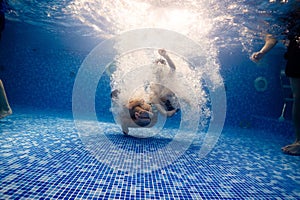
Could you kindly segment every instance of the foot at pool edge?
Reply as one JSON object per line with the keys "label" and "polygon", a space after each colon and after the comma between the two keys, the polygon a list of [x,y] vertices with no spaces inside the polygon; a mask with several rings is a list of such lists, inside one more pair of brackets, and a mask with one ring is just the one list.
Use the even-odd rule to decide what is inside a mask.
{"label": "foot at pool edge", "polygon": [[300,142],[295,142],[295,143],[288,145],[282,148],[283,153],[296,156],[300,156]]}
{"label": "foot at pool edge", "polygon": [[1,119],[12,114],[12,110],[10,107],[8,111],[1,111],[0,114],[0,119]]}

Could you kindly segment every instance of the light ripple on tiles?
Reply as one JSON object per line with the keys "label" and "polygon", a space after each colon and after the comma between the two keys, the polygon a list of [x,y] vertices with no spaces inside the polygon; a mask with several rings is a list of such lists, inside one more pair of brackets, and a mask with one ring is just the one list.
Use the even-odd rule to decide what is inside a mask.
{"label": "light ripple on tiles", "polygon": [[[204,159],[198,159],[196,155],[202,142],[194,142],[183,156],[170,165],[153,172],[150,168],[139,174],[125,174],[122,168],[113,170],[94,159],[85,148],[74,130],[74,125],[71,120],[43,117],[47,119],[42,127],[48,130],[41,130],[35,123],[43,123],[43,119],[37,119],[33,118],[25,129],[30,131],[16,131],[22,129],[24,119],[20,118],[19,126],[6,127],[15,131],[6,137],[2,136],[0,150],[1,161],[2,165],[0,169],[2,188],[0,194],[2,198],[13,199],[14,195],[21,194],[35,185],[41,184],[40,189],[45,188],[44,193],[37,191],[29,196],[33,199],[47,198],[55,199],[54,195],[60,191],[60,198],[65,198],[63,191],[74,193],[78,199],[86,199],[80,192],[96,197],[107,194],[114,198],[118,194],[124,199],[126,194],[138,196],[142,192],[138,190],[149,191],[148,198],[159,198],[161,194],[168,199],[181,199],[177,195],[189,199],[193,198],[198,199],[231,198],[244,197],[248,199],[297,199],[299,195],[299,158],[283,155],[272,146],[266,146],[265,140],[260,140],[261,135],[256,135],[253,139],[251,130],[237,130],[231,129],[223,134],[213,151]],[[157,145],[146,148],[148,144],[134,141],[122,136],[118,126],[107,123],[101,123],[102,128],[107,134],[112,143],[127,151],[134,151],[135,146],[141,150],[135,161],[120,159],[115,162],[126,162],[134,166],[138,162],[144,159],[146,164],[152,161],[143,157],[143,151],[153,151],[164,146],[160,141],[164,138],[172,139],[172,135],[167,132],[157,135]],[[9,167],[22,166],[24,170],[16,170]],[[271,140],[278,145],[279,151],[282,141]],[[129,189],[135,185],[135,189],[131,193]],[[160,154],[162,159],[169,155]],[[52,157],[47,164],[43,162]],[[18,187],[22,189],[14,191]],[[78,187],[79,191],[73,190]],[[106,187],[105,191],[100,189]]]}

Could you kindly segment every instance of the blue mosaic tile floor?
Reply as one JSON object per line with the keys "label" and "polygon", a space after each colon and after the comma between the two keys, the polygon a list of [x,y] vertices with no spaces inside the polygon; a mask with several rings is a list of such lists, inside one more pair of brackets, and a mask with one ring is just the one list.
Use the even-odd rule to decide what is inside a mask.
{"label": "blue mosaic tile floor", "polygon": [[[274,136],[273,132],[255,131],[248,129],[239,129],[225,128],[213,150],[205,157],[200,159],[197,154],[201,145],[200,141],[194,141],[182,155],[167,165],[156,169],[145,171],[146,165],[138,166],[134,173],[122,169],[122,163],[132,164],[132,168],[137,167],[133,160],[115,159],[113,163],[106,162],[105,157],[109,159],[113,158],[112,153],[102,149],[100,158],[95,156],[88,150],[80,137],[72,119],[51,114],[43,113],[31,113],[15,111],[14,115],[1,120],[0,147],[0,199],[198,199],[300,199],[300,157],[290,156],[281,153],[280,148],[293,139],[285,136]],[[142,155],[148,152],[160,154],[158,150],[172,141],[171,129],[149,138],[142,139],[123,136],[116,125],[108,123],[102,123],[104,133],[98,133],[110,141],[109,145],[113,145],[125,152],[135,152],[135,155]],[[165,158],[168,159],[169,154],[164,154]],[[177,145],[182,144],[178,140]]]}

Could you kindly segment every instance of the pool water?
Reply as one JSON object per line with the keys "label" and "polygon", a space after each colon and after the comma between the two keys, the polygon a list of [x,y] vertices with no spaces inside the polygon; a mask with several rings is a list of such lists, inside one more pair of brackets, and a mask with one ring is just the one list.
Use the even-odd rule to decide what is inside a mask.
{"label": "pool water", "polygon": [[[145,171],[148,166],[140,166],[134,173],[122,169],[119,159],[114,160],[114,166],[118,165],[118,168],[106,164],[105,160],[97,159],[88,151],[80,138],[72,117],[62,112],[56,112],[34,111],[17,107],[13,115],[1,120],[0,159],[0,176],[1,180],[0,199],[136,199],[300,199],[300,178],[299,169],[300,157],[285,155],[279,150],[282,146],[291,142],[292,135],[278,134],[274,137],[274,132],[258,130],[248,127],[233,128],[225,127],[215,147],[206,157],[199,159],[198,152],[202,142],[195,140],[183,154],[173,162],[162,168]],[[118,128],[114,129],[110,128],[99,134],[110,139],[117,148],[129,153],[133,149],[140,154],[150,151],[144,146],[158,144],[155,151],[170,142],[171,135],[156,135],[145,139],[128,137],[122,135]],[[112,123],[103,123],[102,126],[112,127],[117,126]],[[114,152],[103,151],[109,156]]]}
{"label": "pool water", "polygon": [[[283,39],[282,32],[286,29],[282,19],[290,9],[299,4],[296,0],[285,1],[281,0],[258,1],[252,0],[223,1],[213,0],[207,1],[129,0],[125,1],[89,0],[16,1],[8,0],[5,27],[0,42],[0,78],[3,83],[14,114],[0,120],[0,199],[208,199],[300,199],[300,157],[282,154],[281,147],[292,143],[295,136],[291,119],[292,102],[284,100],[291,97],[290,88],[284,86],[290,81],[281,74],[286,62],[282,57],[287,48],[280,43],[258,63],[253,63],[249,58],[251,54],[261,48],[265,32],[269,32]],[[160,130],[145,128],[139,137],[124,136],[116,123],[111,108],[111,71],[105,71],[99,80],[94,77],[100,75],[99,64],[107,64],[130,57],[133,63],[123,62],[130,67],[150,66],[145,62],[143,51],[157,52],[157,48],[167,48],[173,60],[191,64],[187,70],[192,76],[183,73],[182,80],[192,79],[183,90],[189,92],[201,88],[201,101],[194,101],[202,106],[197,130],[192,133],[188,131],[178,134],[181,122],[192,121],[198,117],[182,110],[168,120]],[[130,33],[134,33],[132,40],[124,40],[116,51],[120,56],[99,44],[119,44],[106,42],[123,37]],[[169,32],[173,34],[157,34],[149,40],[139,37],[141,41],[136,40],[137,34],[146,27],[152,31]],[[122,66],[120,82],[137,77],[131,68]],[[87,58],[92,58],[94,68],[78,81]],[[81,115],[92,114],[93,120],[83,119]],[[284,120],[279,120],[285,102]],[[97,47],[105,53],[94,54]],[[145,54],[153,62],[157,57]],[[193,51],[190,45],[202,47]],[[133,129],[130,134],[138,133],[140,129]],[[215,91],[221,91],[220,95],[215,95]],[[74,95],[74,88],[80,91]],[[185,47],[192,52],[184,52]],[[82,84],[87,87],[82,92]],[[178,49],[173,49],[173,43]],[[138,48],[135,44],[143,45]]]}

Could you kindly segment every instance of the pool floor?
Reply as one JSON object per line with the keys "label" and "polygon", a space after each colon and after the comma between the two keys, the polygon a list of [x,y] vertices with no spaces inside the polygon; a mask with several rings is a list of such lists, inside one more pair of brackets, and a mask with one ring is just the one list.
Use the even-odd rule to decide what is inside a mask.
{"label": "pool floor", "polygon": [[[279,149],[294,139],[281,135],[275,136],[273,132],[242,128],[235,128],[225,127],[216,145],[210,153],[204,158],[199,158],[198,154],[202,142],[194,141],[181,156],[164,166],[150,169],[145,165],[138,166],[129,159],[114,159],[111,152],[101,149],[99,158],[89,151],[79,134],[72,119],[58,114],[52,114],[38,112],[34,113],[16,109],[14,114],[0,121],[1,130],[0,137],[0,199],[198,199],[300,199],[300,157],[285,155]],[[157,150],[172,141],[172,137],[164,134],[142,139],[123,136],[115,124],[103,123],[111,129],[105,133],[98,133],[112,141],[109,145],[114,145],[125,153],[134,151],[136,155],[141,155],[150,151],[154,156]],[[131,163],[134,171],[127,170]],[[126,162],[127,169],[121,167]],[[177,146],[181,144],[181,140],[176,142]],[[166,162],[163,159],[157,162]],[[105,162],[109,159],[114,161]]]}

